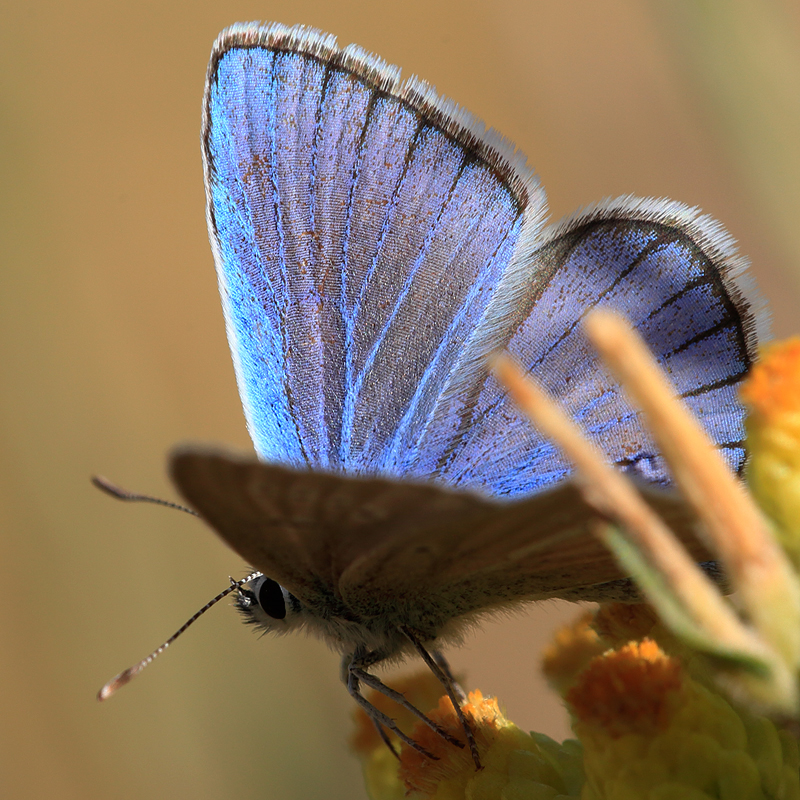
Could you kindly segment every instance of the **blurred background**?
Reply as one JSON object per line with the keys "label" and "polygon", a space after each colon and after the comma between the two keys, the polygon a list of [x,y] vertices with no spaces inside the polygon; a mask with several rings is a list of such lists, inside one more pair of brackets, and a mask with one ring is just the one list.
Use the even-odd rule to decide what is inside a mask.
{"label": "blurred background", "polygon": [[[124,506],[92,489],[88,476],[98,472],[131,489],[174,498],[164,473],[165,455],[176,442],[213,442],[249,450],[227,346],[205,226],[199,138],[201,97],[208,53],[218,31],[234,21],[271,20],[320,26],[422,76],[512,139],[526,152],[547,190],[554,220],[592,201],[625,193],[670,197],[702,208],[722,221],[748,255],[780,336],[796,330],[800,256],[800,6],[792,0],[412,0],[392,4],[361,0],[173,0],[167,3],[33,0],[0,7],[0,233],[3,249],[0,312],[0,793],[3,798],[262,798],[363,798],[357,764],[346,754],[352,704],[338,681],[338,658],[314,640],[257,638],[223,606],[213,611],[145,674],[106,705],[93,698],[102,682],[147,653],[241,570],[242,564],[197,520],[156,507]],[[513,619],[490,621],[450,658],[469,686],[497,695],[517,724],[561,738],[569,734],[566,716],[538,677],[539,652],[555,628],[576,614],[576,607],[549,602]]]}

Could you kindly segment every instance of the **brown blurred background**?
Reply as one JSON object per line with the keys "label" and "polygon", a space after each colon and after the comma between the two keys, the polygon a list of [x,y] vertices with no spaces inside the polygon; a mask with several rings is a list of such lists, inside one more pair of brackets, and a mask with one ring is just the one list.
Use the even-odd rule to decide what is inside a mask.
{"label": "brown blurred background", "polygon": [[[0,334],[0,786],[2,798],[306,798],[362,798],[357,765],[345,753],[352,706],[337,677],[337,658],[314,640],[255,638],[226,607],[214,610],[155,666],[105,706],[93,697],[104,680],[148,652],[243,567],[198,521],[156,507],[126,507],[92,490],[87,478],[97,471],[132,489],[173,497],[164,474],[165,453],[177,442],[216,442],[249,449],[227,348],[206,232],[199,143],[200,104],[207,58],[217,32],[231,22],[262,19],[314,24],[426,78],[521,145],[542,177],[554,219],[602,197],[624,194],[667,196],[702,207],[726,225],[752,260],[755,275],[773,307],[776,333],[795,331],[800,257],[800,11],[794,0],[471,0],[407,0],[401,3],[316,0],[127,2],[33,0],[0,7],[0,225],[3,247]],[[575,608],[550,602],[512,620],[491,621],[451,658],[471,686],[496,694],[519,725],[562,737],[568,733],[566,717],[537,674],[538,653],[554,628],[575,613]]]}

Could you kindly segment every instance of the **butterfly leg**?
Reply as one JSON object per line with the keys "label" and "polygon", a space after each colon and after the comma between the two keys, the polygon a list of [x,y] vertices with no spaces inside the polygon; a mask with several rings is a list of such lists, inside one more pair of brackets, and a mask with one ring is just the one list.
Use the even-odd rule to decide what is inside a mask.
{"label": "butterfly leg", "polygon": [[[409,746],[432,760],[439,759],[401,731],[393,720],[370,703],[361,693],[360,686],[362,682],[393,700],[430,726],[433,730],[448,742],[462,748],[463,744],[446,732],[408,701],[403,695],[387,686],[376,677],[367,672],[366,668],[381,659],[380,653],[356,653],[349,659],[346,655],[343,661],[343,674],[346,674],[346,684],[350,694],[377,726],[390,730]],[[388,743],[383,730],[382,737]]]}
{"label": "butterfly leg", "polygon": [[429,668],[443,685],[454,707],[457,716],[465,733],[472,757],[477,769],[482,768],[472,728],[463,712],[461,706],[465,698],[464,693],[453,678],[448,665],[441,653],[437,653],[436,657],[431,656],[413,632],[407,626],[400,626],[401,632],[408,638]]}
{"label": "butterfly leg", "polygon": [[390,730],[409,746],[431,760],[438,760],[436,756],[420,745],[402,731],[393,720],[368,701],[361,693],[359,675],[351,668],[355,657],[347,665],[347,677],[346,684],[349,693],[370,718],[378,728],[384,742],[394,751],[394,747],[387,740],[386,729]]}
{"label": "butterfly leg", "polygon": [[351,674],[355,674],[358,680],[388,697],[416,716],[444,739],[450,743],[460,748],[464,747],[463,743],[444,730],[408,701],[405,696],[387,686],[375,676],[361,669],[351,670]]}
{"label": "butterfly leg", "polygon": [[381,723],[373,719],[372,721],[381,739],[398,761],[400,760],[400,754],[390,739],[386,731]]}
{"label": "butterfly leg", "polygon": [[456,694],[462,704],[467,702],[467,696],[462,687],[454,677],[450,668],[449,663],[441,651],[435,650],[431,652],[433,658],[451,683]]}

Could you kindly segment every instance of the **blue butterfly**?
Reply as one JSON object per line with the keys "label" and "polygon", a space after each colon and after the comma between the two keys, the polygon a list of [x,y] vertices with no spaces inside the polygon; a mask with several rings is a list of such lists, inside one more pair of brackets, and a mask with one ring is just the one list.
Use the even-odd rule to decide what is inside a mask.
{"label": "blue butterfly", "polygon": [[[341,649],[347,688],[378,724],[421,749],[360,695],[362,683],[394,696],[367,668],[404,652],[419,652],[456,700],[458,693],[437,647],[484,610],[544,597],[595,598],[631,597],[613,560],[586,530],[591,514],[569,479],[570,466],[519,412],[487,368],[487,356],[505,348],[563,404],[612,461],[655,487],[669,484],[666,466],[636,414],[601,367],[580,329],[586,312],[600,305],[620,311],[635,325],[735,471],[744,465],[743,414],[735,392],[754,359],[758,328],[743,262],[719,224],[676,202],[626,198],[599,204],[547,228],[545,191],[514,146],[418,79],[401,80],[399,70],[353,46],[339,50],[333,37],[305,27],[233,25],[214,44],[206,85],[202,136],[209,230],[238,384],[258,461],[189,448],[172,456],[172,477],[184,497],[258,573],[239,586],[237,603],[248,619],[274,632],[307,626]],[[647,496],[680,532],[690,528],[688,512],[668,492],[651,490]]]}

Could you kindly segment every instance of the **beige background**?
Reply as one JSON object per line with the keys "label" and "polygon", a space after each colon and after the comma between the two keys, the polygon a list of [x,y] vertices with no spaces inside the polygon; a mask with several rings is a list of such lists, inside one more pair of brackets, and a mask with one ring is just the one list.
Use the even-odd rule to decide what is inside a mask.
{"label": "beige background", "polygon": [[[777,332],[797,329],[798,101],[798,14],[790,0],[718,0],[703,4],[709,16],[694,20],[691,2],[616,0],[408,0],[402,3],[316,0],[140,2],[34,0],[0,7],[0,222],[2,253],[0,313],[0,796],[35,798],[357,798],[363,795],[356,765],[345,753],[351,705],[337,678],[337,659],[314,640],[255,638],[227,608],[216,609],[143,677],[104,706],[93,695],[104,680],[146,653],[224,585],[243,565],[198,522],[163,509],[117,504],[89,487],[88,476],[98,471],[130,488],[173,497],[164,475],[164,456],[176,442],[199,441],[249,448],[228,353],[205,228],[199,144],[200,104],[208,52],[219,29],[237,20],[264,19],[315,24],[419,74],[516,141],[539,171],[556,218],[594,200],[626,193],[672,197],[702,207],[724,222],[750,257],[763,291],[774,303]],[[568,732],[564,715],[537,675],[538,651],[552,629],[575,610],[549,602],[514,620],[491,622],[451,659],[483,692],[496,693],[519,724],[561,737]]]}

